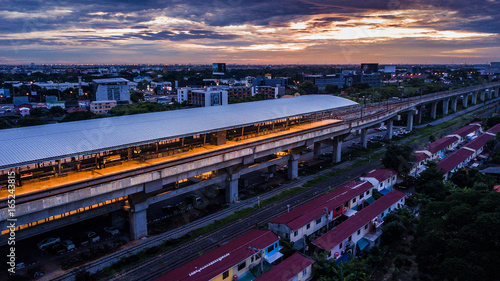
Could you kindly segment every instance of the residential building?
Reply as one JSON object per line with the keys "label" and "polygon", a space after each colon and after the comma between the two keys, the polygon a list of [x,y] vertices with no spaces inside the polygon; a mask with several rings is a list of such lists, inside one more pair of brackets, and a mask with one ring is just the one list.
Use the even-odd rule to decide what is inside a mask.
{"label": "residential building", "polygon": [[257,278],[253,281],[287,281],[291,280],[296,281],[306,281],[312,279],[312,266],[315,261],[309,258],[298,252],[297,252]]}
{"label": "residential building", "polygon": [[380,193],[384,195],[388,193],[392,190],[392,186],[397,182],[398,173],[391,169],[377,169],[371,171],[364,176],[360,177],[360,180],[367,181],[371,183]]}
{"label": "residential building", "polygon": [[257,266],[262,262],[262,258],[271,264],[283,255],[279,252],[279,237],[270,231],[266,230],[255,229],[251,231],[189,262],[159,278],[155,281],[189,281],[193,280],[202,281],[216,280],[227,281],[238,279],[252,280],[256,277],[250,272],[250,268]]}
{"label": "residential building", "polygon": [[263,95],[265,99],[276,99],[280,96],[284,95],[286,89],[282,86],[254,86],[256,87],[252,87],[252,96],[259,95]]}
{"label": "residential building", "polygon": [[191,89],[191,100],[188,102],[193,105],[203,107],[211,106],[228,105],[228,95],[227,91],[223,88],[217,87],[209,87],[201,89]]}
{"label": "residential building", "polygon": [[465,167],[474,157],[474,151],[467,149],[462,148],[457,150],[452,153],[447,157],[437,163],[437,169],[445,171],[444,180],[448,180],[454,172],[458,169]]}
{"label": "residential building", "polygon": [[374,73],[378,72],[379,68],[379,64],[377,63],[362,63],[361,66],[361,72],[367,74]]}
{"label": "residential building", "polygon": [[318,235],[325,232],[330,226],[335,219],[344,213],[351,209],[360,209],[369,203],[374,201],[372,194],[373,185],[366,181],[355,181],[344,185],[320,197],[298,207],[285,214],[274,219],[268,223],[269,229],[281,237],[289,238],[295,248],[300,249],[304,246],[304,239],[308,239],[310,236]]}
{"label": "residential building", "polygon": [[344,261],[350,255],[355,255],[361,251],[367,250],[380,243],[380,237],[382,233],[381,226],[384,221],[384,217],[389,213],[404,206],[406,194],[397,190],[393,190],[376,201],[367,207],[363,209],[339,225],[334,229],[312,242],[314,246],[322,250],[330,252],[328,259],[336,258]]}
{"label": "residential building", "polygon": [[251,81],[251,85],[252,87],[259,86],[268,86],[275,87],[278,85],[282,87],[286,86],[285,85],[285,79],[281,78],[269,78],[258,75],[256,78]]}
{"label": "residential building", "polygon": [[92,101],[90,104],[90,111],[95,114],[107,114],[113,107],[117,106],[117,102],[113,100],[108,100],[110,101]]}
{"label": "residential building", "polygon": [[[50,90],[55,90],[64,91],[70,89],[78,89],[80,84],[80,83],[73,83],[69,82],[59,83],[54,83],[53,81],[50,81],[46,82],[34,82],[33,84],[45,89]],[[81,87],[82,86],[89,86],[89,83],[83,82],[81,82]]]}
{"label": "residential building", "polygon": [[126,101],[130,102],[129,81],[123,78],[109,78],[105,79],[94,79],[93,81],[94,87],[94,91],[96,95],[96,101],[109,101],[113,100],[117,102]]}

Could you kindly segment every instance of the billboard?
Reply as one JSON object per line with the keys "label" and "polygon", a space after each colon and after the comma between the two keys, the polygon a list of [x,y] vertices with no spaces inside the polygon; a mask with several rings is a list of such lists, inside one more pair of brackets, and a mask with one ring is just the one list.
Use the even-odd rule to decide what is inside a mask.
{"label": "billboard", "polygon": [[225,75],[226,69],[226,63],[213,63],[212,69],[213,71],[213,75]]}

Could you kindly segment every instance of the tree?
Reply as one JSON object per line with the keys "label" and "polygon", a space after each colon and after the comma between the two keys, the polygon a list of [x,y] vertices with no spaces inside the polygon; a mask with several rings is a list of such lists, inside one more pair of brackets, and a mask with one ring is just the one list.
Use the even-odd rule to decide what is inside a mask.
{"label": "tree", "polygon": [[384,224],[382,228],[382,238],[384,242],[385,243],[389,244],[400,239],[406,231],[407,230],[405,226],[403,224],[401,220],[395,220],[397,221],[384,222]]}
{"label": "tree", "polygon": [[299,85],[298,89],[304,92],[304,94],[309,95],[314,94],[318,94],[319,90],[318,86],[311,82],[311,81],[308,80],[300,84]]}
{"label": "tree", "polygon": [[0,129],[5,129],[12,128],[12,126],[8,121],[3,118],[0,118]]}
{"label": "tree", "polygon": [[137,103],[142,100],[144,99],[144,94],[141,92],[140,92],[135,91],[130,94],[130,98],[132,102]]}
{"label": "tree", "polygon": [[46,124],[46,122],[37,117],[34,117],[29,116],[22,118],[17,121],[17,125],[22,126],[20,127],[33,126]]}
{"label": "tree", "polygon": [[63,116],[66,112],[62,107],[58,106],[54,106],[49,109],[49,113],[51,116],[58,117]]}
{"label": "tree", "polygon": [[31,108],[30,111],[30,116],[35,117],[39,117],[37,118],[44,117],[48,116],[48,112],[46,108]]}
{"label": "tree", "polygon": [[69,122],[82,120],[86,120],[96,118],[99,116],[89,111],[78,111],[76,112],[70,113],[65,116],[60,122]]}
{"label": "tree", "polygon": [[416,179],[415,186],[416,192],[422,193],[431,198],[438,200],[442,200],[445,198],[447,191],[445,188],[445,185],[443,181],[444,171],[437,171],[437,166],[434,162],[430,162],[427,166],[428,166],[425,170],[420,173]]}
{"label": "tree", "polygon": [[388,169],[392,169],[396,171],[400,174],[404,176],[408,175],[412,167],[411,162],[415,161],[413,154],[412,156],[413,150],[408,146],[402,146],[394,144],[390,144],[392,145],[388,146],[385,154],[382,160],[383,165]]}
{"label": "tree", "polygon": [[327,94],[331,94],[338,93],[339,91],[339,87],[336,85],[327,84],[325,87],[325,91]]}

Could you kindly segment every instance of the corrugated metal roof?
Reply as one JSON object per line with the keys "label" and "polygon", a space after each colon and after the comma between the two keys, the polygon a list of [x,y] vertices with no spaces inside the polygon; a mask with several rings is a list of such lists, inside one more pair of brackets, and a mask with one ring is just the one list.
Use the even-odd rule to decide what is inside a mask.
{"label": "corrugated metal roof", "polygon": [[319,95],[311,95],[284,99],[260,101],[230,105],[170,111],[106,118],[28,127],[0,130],[0,139],[3,143],[0,147],[0,168],[5,168],[47,160],[73,156],[146,143],[196,134],[211,132],[264,122],[352,105],[357,104],[347,99],[333,96]]}

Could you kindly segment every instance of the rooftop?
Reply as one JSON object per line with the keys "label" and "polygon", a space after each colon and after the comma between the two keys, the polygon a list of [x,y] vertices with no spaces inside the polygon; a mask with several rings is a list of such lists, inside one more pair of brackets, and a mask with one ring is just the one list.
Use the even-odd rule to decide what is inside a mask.
{"label": "rooftop", "polygon": [[280,99],[259,101],[221,106],[187,109],[96,119],[0,130],[0,139],[4,142],[0,149],[0,168],[7,168],[32,163],[86,154],[144,144],[164,140],[219,131],[317,112],[325,111],[357,104],[349,100],[335,96],[319,95],[309,95],[288,99]]}
{"label": "rooftop", "polygon": [[442,160],[437,163],[437,169],[439,170],[443,170],[447,173],[453,170],[454,169],[461,163],[469,157],[474,154],[474,152],[470,150],[462,148],[461,148],[452,153]]}
{"label": "rooftop", "polygon": [[314,263],[315,261],[302,255],[301,253],[297,252],[268,271],[254,280],[255,281],[287,281],[289,280],[301,272],[306,268]]}
{"label": "rooftop", "polygon": [[467,136],[469,134],[476,131],[481,128],[481,125],[478,123],[473,123],[469,125],[468,125],[457,130],[449,134],[450,135],[459,135],[463,138]]}
{"label": "rooftop", "polygon": [[107,78],[105,79],[93,79],[93,82],[100,84],[111,83],[126,83],[130,82],[130,81],[124,78]]}
{"label": "rooftop", "polygon": [[482,135],[476,138],[464,146],[475,150],[477,151],[478,150],[485,146],[486,143],[490,140],[494,138],[494,136],[487,134],[482,134]]}
{"label": "rooftop", "polygon": [[388,179],[393,176],[397,175],[397,172],[391,169],[378,169],[370,171],[367,175],[360,177],[363,178],[374,178],[381,182]]}
{"label": "rooftop", "polygon": [[344,185],[332,191],[327,194],[309,202],[296,208],[291,211],[272,220],[271,223],[283,223],[290,227],[293,231],[298,229],[323,215],[325,206],[330,211],[341,205],[362,193],[374,187],[373,185],[365,181],[355,181]]}
{"label": "rooftop", "polygon": [[448,137],[444,137],[430,144],[429,145],[427,149],[423,149],[426,150],[427,150],[433,154],[434,154],[444,149],[455,142],[459,140],[456,136],[446,136]]}
{"label": "rooftop", "polygon": [[171,271],[155,280],[156,281],[208,281],[217,276],[255,254],[255,251],[249,248],[250,247],[261,249],[265,248],[279,240],[277,236],[270,231],[266,230],[255,229],[205,254],[178,268]]}
{"label": "rooftop", "polygon": [[325,250],[330,250],[342,242],[362,227],[398,201],[406,196],[406,194],[397,190],[393,190],[360,211],[342,223],[335,229],[328,232],[311,243]]}

